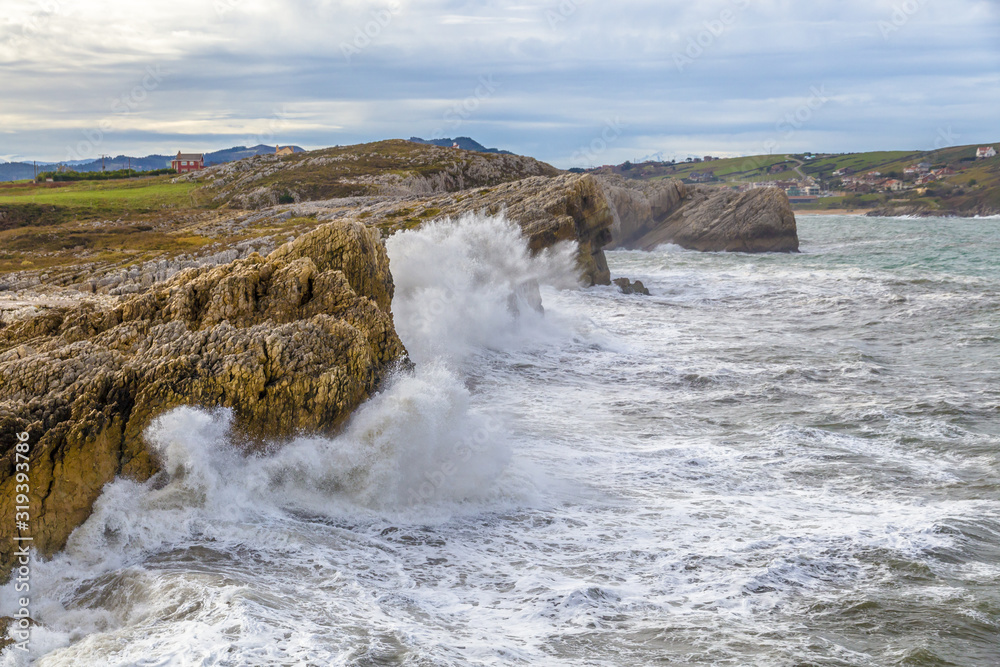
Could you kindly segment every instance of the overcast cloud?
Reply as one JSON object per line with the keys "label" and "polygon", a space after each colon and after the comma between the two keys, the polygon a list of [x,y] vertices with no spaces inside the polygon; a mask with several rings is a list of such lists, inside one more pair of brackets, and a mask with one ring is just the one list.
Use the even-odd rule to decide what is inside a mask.
{"label": "overcast cloud", "polygon": [[113,155],[207,151],[242,144],[296,144],[309,149],[395,137],[466,136],[567,167],[618,162],[650,156],[731,155],[812,150],[840,152],[885,149],[929,149],[936,146],[1000,141],[1000,0],[842,0],[810,3],[790,0],[711,0],[696,2],[661,0],[519,2],[515,0],[154,0],[4,0],[0,31],[0,158],[63,160]]}

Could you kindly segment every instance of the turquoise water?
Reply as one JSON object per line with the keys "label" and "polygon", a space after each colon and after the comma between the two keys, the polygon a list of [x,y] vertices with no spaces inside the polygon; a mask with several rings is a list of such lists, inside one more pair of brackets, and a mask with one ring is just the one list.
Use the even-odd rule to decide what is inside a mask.
{"label": "turquoise water", "polygon": [[[35,665],[61,665],[680,665],[780,667],[997,666],[1000,652],[1000,220],[891,219],[802,217],[800,255],[701,254],[668,246],[653,252],[610,252],[612,274],[644,281],[652,297],[624,296],[613,288],[575,289],[566,257],[528,261],[517,233],[489,218],[404,234],[390,242],[396,324],[418,367],[361,410],[341,438],[300,438],[267,459],[242,460],[230,449],[226,415],[180,409],[150,430],[152,440],[178,475],[145,485],[118,482],[108,487],[93,518],[73,536],[65,554],[34,568]],[[511,308],[511,292],[524,276],[540,280],[546,313]],[[0,615],[13,608],[13,591],[0,590]],[[0,664],[29,664],[9,652]]]}
{"label": "turquoise water", "polygon": [[[924,219],[920,220],[823,216],[798,219],[803,253],[794,257],[700,254],[668,249],[658,253],[612,253],[613,272],[644,279],[656,294],[642,310],[665,307],[675,312],[661,354],[695,390],[678,392],[668,431],[693,442],[721,442],[773,459],[748,466],[765,474],[783,469],[781,491],[849,499],[857,510],[843,512],[844,529],[860,515],[877,524],[831,540],[822,557],[836,563],[825,585],[809,585],[788,597],[803,637],[816,643],[807,650],[789,651],[778,664],[1000,665],[1000,220]],[[787,539],[811,519],[803,513],[789,526],[776,528],[770,539]],[[730,654],[731,664],[769,664]],[[862,546],[879,529],[888,542]],[[802,562],[815,564],[816,553],[802,552]]]}

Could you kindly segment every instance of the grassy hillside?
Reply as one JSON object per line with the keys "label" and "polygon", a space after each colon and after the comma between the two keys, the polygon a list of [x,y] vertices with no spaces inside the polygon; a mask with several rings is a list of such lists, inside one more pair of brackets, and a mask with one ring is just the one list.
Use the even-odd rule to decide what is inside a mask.
{"label": "grassy hillside", "polygon": [[0,186],[0,207],[31,204],[63,207],[81,215],[123,215],[174,208],[190,207],[194,205],[191,195],[197,186],[190,183],[171,183],[171,176],[147,179],[127,179],[99,182],[83,181],[64,184],[37,184],[25,183]]}
{"label": "grassy hillside", "polygon": [[816,203],[797,205],[800,210],[842,208],[912,208],[960,214],[994,211],[1000,211],[1000,156],[985,160],[975,160],[977,145],[927,151],[889,151],[832,155],[804,154],[753,156],[715,160],[704,162],[626,164],[611,168],[600,168],[598,172],[613,172],[629,178],[648,179],[673,178],[723,187],[737,187],[749,182],[794,181],[810,178],[824,186],[836,189],[840,181],[833,173],[846,168],[859,174],[877,171],[888,177],[902,178],[904,169],[918,163],[928,163],[934,168],[950,168],[958,172],[926,186],[896,193],[861,194],[820,199]]}
{"label": "grassy hillside", "polygon": [[262,219],[246,210],[313,200],[364,195],[397,195],[446,192],[506,182],[534,175],[557,175],[560,170],[528,157],[479,153],[401,141],[385,141],[372,144],[334,148],[286,156],[264,155],[217,166],[184,177],[168,176],[141,179],[39,184],[28,182],[0,184],[0,272],[57,268],[61,271],[78,264],[124,267],[185,254],[218,252],[236,243],[258,239],[282,241],[316,225],[315,218],[291,218],[280,210]]}

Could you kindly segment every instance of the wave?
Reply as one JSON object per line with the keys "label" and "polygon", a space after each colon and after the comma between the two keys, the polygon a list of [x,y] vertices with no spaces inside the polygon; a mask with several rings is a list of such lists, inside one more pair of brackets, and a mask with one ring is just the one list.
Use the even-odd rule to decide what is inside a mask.
{"label": "wave", "polygon": [[564,243],[532,256],[521,234],[519,227],[505,218],[468,214],[456,220],[444,219],[390,237],[387,242],[391,268],[396,284],[396,296],[393,302],[394,322],[415,363],[441,359],[457,364],[481,349],[502,349],[545,331],[546,325],[542,318],[539,285],[567,288],[579,286],[578,273],[575,269],[576,244]]}
{"label": "wave", "polygon": [[[474,404],[462,367],[471,356],[486,350],[510,350],[534,339],[557,335],[557,324],[543,318],[539,286],[576,287],[575,246],[567,244],[532,256],[518,227],[502,216],[468,215],[456,220],[441,220],[390,238],[388,246],[396,288],[393,306],[397,328],[416,366],[413,371],[399,371],[388,380],[386,388],[360,407],[339,437],[300,436],[285,444],[273,443],[266,455],[246,456],[234,440],[232,411],[180,407],[157,418],[146,431],[145,438],[162,463],[161,473],[143,484],[120,478],[106,487],[87,522],[73,533],[64,551],[47,562],[36,563],[35,615],[38,622],[31,660],[69,644],[71,639],[138,621],[112,604],[73,610],[65,601],[76,600],[83,584],[142,563],[151,554],[203,543],[224,550],[264,547],[268,533],[291,517],[303,515],[335,520],[366,514],[417,515],[473,501],[484,501],[504,492],[498,485],[512,458],[504,418]],[[0,616],[17,609],[13,585],[0,589]],[[3,664],[20,664],[21,656],[8,653]]]}

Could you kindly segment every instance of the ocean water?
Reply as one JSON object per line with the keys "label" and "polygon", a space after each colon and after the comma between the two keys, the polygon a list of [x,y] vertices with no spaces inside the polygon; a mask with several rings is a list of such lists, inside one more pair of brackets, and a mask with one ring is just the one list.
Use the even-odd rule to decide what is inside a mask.
{"label": "ocean water", "polygon": [[[612,288],[581,289],[574,283],[570,247],[531,259],[515,229],[500,219],[475,217],[403,234],[390,240],[397,326],[417,366],[365,405],[338,439],[302,438],[267,458],[244,459],[228,442],[229,414],[182,408],[161,418],[147,434],[165,461],[164,475],[146,484],[113,482],[62,555],[34,567],[32,656],[7,650],[3,665],[471,665],[994,666],[1000,664],[1000,220],[801,217],[802,254],[758,256],[688,252],[670,245],[653,252],[611,252],[612,273],[644,281],[652,297],[623,296]],[[14,610],[14,592],[0,590],[0,616]],[[545,314],[534,309],[534,283],[539,284]]]}

